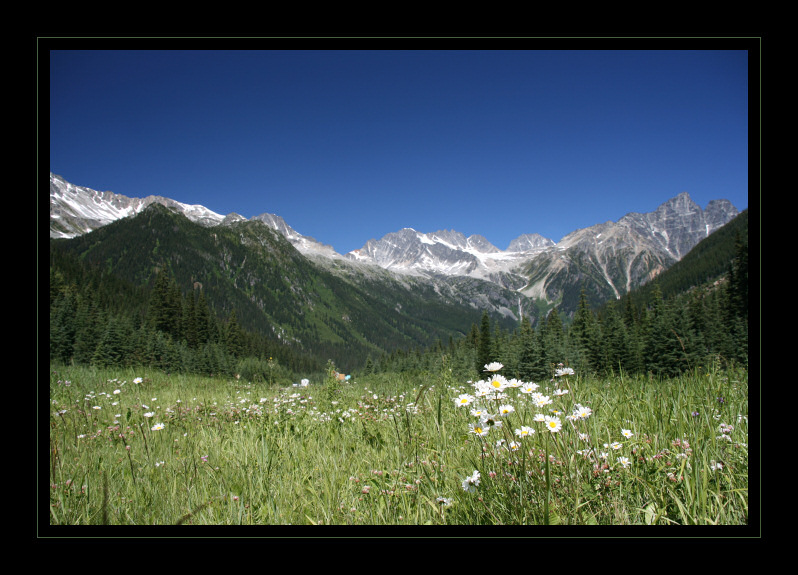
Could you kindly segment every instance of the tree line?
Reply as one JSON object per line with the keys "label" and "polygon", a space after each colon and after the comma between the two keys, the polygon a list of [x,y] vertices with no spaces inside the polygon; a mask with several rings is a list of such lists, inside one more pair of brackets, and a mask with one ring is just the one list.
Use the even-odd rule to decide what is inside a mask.
{"label": "tree line", "polygon": [[430,349],[391,353],[368,361],[364,370],[374,372],[407,372],[434,371],[445,354],[449,366],[464,375],[482,372],[484,365],[497,360],[504,365],[503,375],[527,381],[551,378],[553,365],[564,363],[583,373],[607,373],[652,374],[669,378],[716,361],[748,367],[748,245],[739,236],[735,243],[736,254],[726,274],[717,280],[664,298],[657,280],[646,290],[648,297],[643,301],[634,292],[591,310],[584,288],[572,320],[566,323],[554,307],[534,328],[528,318],[524,318],[515,330],[503,330],[484,313],[480,324],[474,324],[467,338],[445,345],[440,341]]}
{"label": "tree line", "polygon": [[[233,376],[239,375],[252,379],[274,379],[323,369],[323,364],[265,336],[247,331],[240,326],[235,309],[222,319],[199,288],[182,293],[168,269],[157,271],[151,290],[131,288],[124,282],[118,282],[109,274],[90,275],[85,281],[67,281],[65,274],[58,266],[50,266],[50,315],[49,354],[51,362],[112,367],[148,366],[165,371]],[[125,304],[111,305],[108,294],[115,292]]]}
{"label": "tree line", "polygon": [[[365,373],[430,371],[445,355],[449,366],[466,375],[481,371],[484,365],[496,360],[504,364],[504,375],[532,381],[550,377],[552,364],[565,363],[584,373],[628,372],[673,376],[715,359],[748,366],[748,246],[739,233],[734,243],[735,255],[726,274],[716,280],[664,296],[658,281],[593,310],[583,289],[574,317],[563,318],[555,307],[535,324],[525,316],[514,329],[492,321],[486,312],[465,337],[424,348],[401,349],[366,359],[360,370]],[[98,266],[87,267],[59,251],[51,252],[49,299],[49,355],[52,362],[121,367],[150,366],[164,371],[234,376],[266,381],[322,372],[325,359],[346,355],[347,343],[316,342],[311,353],[278,338],[276,334],[255,332],[242,328],[234,306],[223,315],[208,302],[201,287],[193,286],[186,292],[180,289],[166,264],[156,268],[149,285],[135,285]]]}

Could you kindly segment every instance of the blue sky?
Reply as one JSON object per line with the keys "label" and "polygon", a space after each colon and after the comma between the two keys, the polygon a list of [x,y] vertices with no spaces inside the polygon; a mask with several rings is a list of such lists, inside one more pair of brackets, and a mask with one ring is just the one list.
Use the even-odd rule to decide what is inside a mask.
{"label": "blue sky", "polygon": [[428,233],[445,228],[484,236],[501,250],[522,233],[539,233],[556,241],[574,230],[621,217],[629,212],[648,212],[685,190],[703,208],[712,199],[729,199],[739,210],[748,207],[748,52],[744,50],[692,51],[501,50],[479,51],[224,51],[90,51],[50,51],[50,170],[73,184],[134,197],[161,195],[189,204],[201,204],[220,214],[235,212],[248,218],[266,212],[281,216],[295,229],[345,253],[406,226]]}

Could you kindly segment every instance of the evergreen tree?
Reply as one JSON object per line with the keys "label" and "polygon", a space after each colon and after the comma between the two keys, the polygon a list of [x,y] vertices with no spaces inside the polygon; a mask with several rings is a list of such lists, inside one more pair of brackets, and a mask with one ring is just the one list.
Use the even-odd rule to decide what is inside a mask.
{"label": "evergreen tree", "polygon": [[680,337],[676,329],[675,314],[675,307],[667,304],[660,299],[656,304],[656,310],[652,311],[651,324],[645,351],[647,361],[646,368],[656,374],[668,377],[677,376],[685,365]]}
{"label": "evergreen tree", "polygon": [[599,369],[601,365],[601,340],[599,326],[593,313],[589,307],[584,286],[580,294],[579,304],[569,333],[579,358],[576,363],[582,371],[587,371],[593,369]]}
{"label": "evergreen tree", "polygon": [[194,292],[189,292],[184,299],[181,324],[182,325],[183,337],[190,349],[196,349],[198,344],[198,336],[196,310],[196,300]]}
{"label": "evergreen tree", "polygon": [[61,295],[56,297],[55,301],[51,302],[50,315],[50,359],[66,363],[71,360],[76,338],[76,298],[72,290],[65,290]]}
{"label": "evergreen tree", "polygon": [[476,363],[475,367],[478,373],[482,373],[485,365],[493,362],[492,353],[492,348],[490,326],[490,320],[487,311],[483,311],[480,327]]}
{"label": "evergreen tree", "polygon": [[237,358],[241,357],[243,353],[243,335],[240,327],[238,323],[236,311],[234,309],[231,313],[226,326],[225,335],[225,339],[226,349],[230,356]]}
{"label": "evergreen tree", "polygon": [[203,291],[200,290],[194,310],[195,315],[194,322],[195,336],[198,346],[207,343],[211,341],[211,335],[213,331],[213,317]]}
{"label": "evergreen tree", "polygon": [[547,316],[541,339],[542,354],[545,366],[550,371],[551,366],[563,362],[567,359],[565,355],[563,324],[556,307],[551,310]]}
{"label": "evergreen tree", "polygon": [[626,331],[623,321],[616,311],[614,302],[610,301],[603,310],[601,331],[604,352],[602,366],[603,370],[613,370],[622,369],[626,371],[630,369],[631,362],[628,337]]}
{"label": "evergreen tree", "polygon": [[99,308],[96,298],[88,297],[90,298],[82,297],[77,310],[75,324],[76,335],[73,350],[73,361],[79,364],[86,365],[90,365],[100,339],[101,331],[101,327],[104,318]]}
{"label": "evergreen tree", "polygon": [[541,354],[535,331],[532,326],[529,318],[523,317],[521,323],[518,339],[519,344],[518,347],[519,352],[517,364],[517,377],[523,381],[532,381],[542,379],[545,375],[541,360]]}
{"label": "evergreen tree", "polygon": [[151,326],[155,329],[176,338],[179,334],[180,316],[182,312],[182,306],[176,296],[178,292],[174,280],[167,270],[163,269],[157,273],[150,296],[148,310],[148,319]]}
{"label": "evergreen tree", "polygon": [[124,366],[128,358],[128,338],[121,319],[114,317],[110,317],[106,323],[92,358],[92,364],[103,367],[120,367]]}

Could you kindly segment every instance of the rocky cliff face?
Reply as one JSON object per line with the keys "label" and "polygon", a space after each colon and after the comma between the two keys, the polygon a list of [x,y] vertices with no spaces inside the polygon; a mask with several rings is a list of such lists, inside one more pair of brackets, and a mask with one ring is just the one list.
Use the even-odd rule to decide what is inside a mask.
{"label": "rocky cliff face", "polygon": [[597,300],[615,298],[650,280],[679,260],[699,242],[738,214],[738,210],[726,200],[711,201],[704,211],[685,192],[659,206],[654,212],[644,214],[630,213],[615,222],[608,222],[572,232],[561,240],[555,247],[546,250],[522,266],[521,273],[529,278],[529,282],[521,291],[529,296],[550,301],[575,300],[583,285]]}

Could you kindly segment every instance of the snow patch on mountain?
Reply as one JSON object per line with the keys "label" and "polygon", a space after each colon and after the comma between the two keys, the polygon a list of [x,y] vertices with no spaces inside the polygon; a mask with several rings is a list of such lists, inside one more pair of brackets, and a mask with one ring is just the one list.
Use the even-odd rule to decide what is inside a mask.
{"label": "snow patch on mountain", "polygon": [[213,226],[221,223],[226,217],[199,205],[189,205],[159,196],[148,196],[144,198],[131,198],[108,191],[102,192],[71,184],[61,177],[50,173],[50,238],[69,238],[86,233],[120,219],[136,215],[152,203],[158,203],[180,211],[193,221],[205,226]]}

